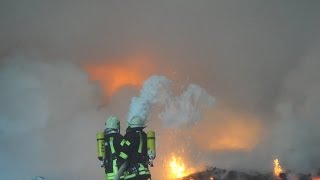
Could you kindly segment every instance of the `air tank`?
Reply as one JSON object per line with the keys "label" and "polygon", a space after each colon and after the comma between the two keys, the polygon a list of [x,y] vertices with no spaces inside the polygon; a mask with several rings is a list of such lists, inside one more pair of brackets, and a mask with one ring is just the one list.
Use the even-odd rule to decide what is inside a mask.
{"label": "air tank", "polygon": [[155,132],[151,130],[147,132],[147,150],[149,151],[147,151],[149,159],[150,166],[152,167],[153,165],[153,160],[154,160],[156,156],[155,141]]}
{"label": "air tank", "polygon": [[97,142],[97,151],[98,159],[101,161],[103,161],[105,157],[105,143],[104,136],[104,132],[99,132],[96,134]]}

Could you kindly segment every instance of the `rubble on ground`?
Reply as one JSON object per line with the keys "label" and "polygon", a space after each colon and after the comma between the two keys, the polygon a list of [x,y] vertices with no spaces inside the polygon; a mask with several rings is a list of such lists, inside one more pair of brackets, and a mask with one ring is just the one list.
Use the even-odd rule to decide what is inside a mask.
{"label": "rubble on ground", "polygon": [[[252,172],[248,173],[231,170],[229,171],[224,169],[220,169],[215,167],[213,168],[209,168],[206,170],[201,172],[195,173],[183,178],[180,179],[183,180],[293,180],[291,179],[300,180],[312,180],[311,175],[312,174],[297,174],[293,175],[285,173],[284,172],[281,176],[282,178],[274,176],[272,172],[264,174],[257,172]],[[295,178],[290,178],[291,176]]]}

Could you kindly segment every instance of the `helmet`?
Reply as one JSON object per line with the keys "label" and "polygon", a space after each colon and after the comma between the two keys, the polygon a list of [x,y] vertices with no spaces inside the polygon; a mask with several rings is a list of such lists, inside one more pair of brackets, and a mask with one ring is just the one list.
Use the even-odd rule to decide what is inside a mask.
{"label": "helmet", "polygon": [[128,126],[131,128],[141,127],[145,127],[145,123],[141,117],[139,116],[135,116],[131,118],[130,122],[128,122]]}
{"label": "helmet", "polygon": [[120,130],[120,123],[119,119],[115,116],[110,116],[105,122],[105,129],[108,130],[114,129],[116,130]]}

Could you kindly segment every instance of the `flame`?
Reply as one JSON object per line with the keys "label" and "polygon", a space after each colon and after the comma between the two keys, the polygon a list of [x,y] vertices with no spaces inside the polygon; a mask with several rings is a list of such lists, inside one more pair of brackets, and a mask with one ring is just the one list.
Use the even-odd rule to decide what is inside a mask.
{"label": "flame", "polygon": [[274,162],[274,174],[275,176],[279,176],[281,172],[282,173],[283,172],[282,168],[278,159],[275,159]]}
{"label": "flame", "polygon": [[177,156],[173,154],[172,154],[171,158],[169,162],[169,167],[170,171],[169,175],[171,179],[175,179],[184,177],[191,173],[191,170],[187,168],[183,160],[182,161],[182,157]]}
{"label": "flame", "polygon": [[[97,64],[88,64],[83,67],[88,73],[91,81],[99,81],[104,90],[106,96],[111,96],[121,88],[125,86],[132,86],[136,87],[140,86],[143,82],[149,75],[154,69],[154,67],[151,63],[149,57],[144,55],[136,55],[131,57],[123,59],[119,59],[109,60],[105,63]],[[114,62],[124,62],[126,63],[121,63],[115,64]],[[107,63],[109,62],[113,62],[114,63]]]}

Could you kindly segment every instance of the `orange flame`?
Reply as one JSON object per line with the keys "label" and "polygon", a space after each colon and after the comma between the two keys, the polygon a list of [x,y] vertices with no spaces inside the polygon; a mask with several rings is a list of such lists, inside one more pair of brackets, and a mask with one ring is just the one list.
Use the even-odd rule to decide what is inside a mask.
{"label": "orange flame", "polygon": [[[150,57],[139,55],[130,57],[120,61],[117,59],[111,61],[114,63],[92,64],[86,64],[84,68],[88,73],[91,81],[98,81],[102,86],[104,90],[106,96],[111,96],[121,88],[125,86],[140,86],[143,82],[149,75],[154,69],[154,68],[150,61]],[[120,63],[116,64],[113,62],[126,62],[121,64]],[[111,62],[110,60],[106,62]]]}
{"label": "orange flame", "polygon": [[283,172],[282,168],[278,159],[275,159],[274,162],[274,174],[275,176],[279,176],[281,172],[282,173]]}
{"label": "orange flame", "polygon": [[187,168],[183,160],[182,161],[182,157],[177,156],[173,154],[172,155],[169,164],[170,174],[169,172],[170,179],[178,179],[186,176],[191,173],[191,170]]}

